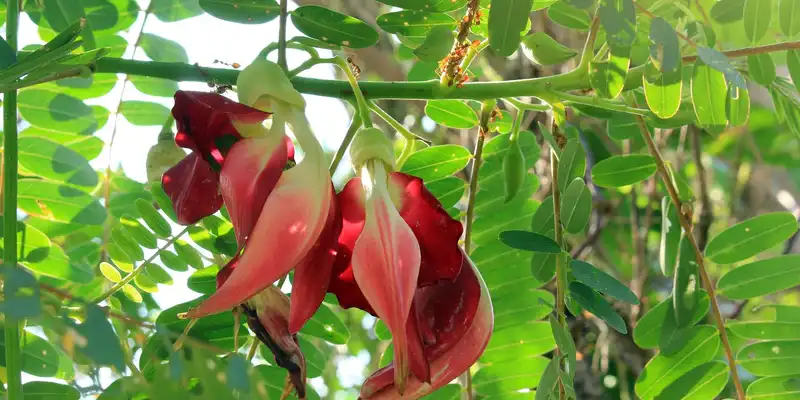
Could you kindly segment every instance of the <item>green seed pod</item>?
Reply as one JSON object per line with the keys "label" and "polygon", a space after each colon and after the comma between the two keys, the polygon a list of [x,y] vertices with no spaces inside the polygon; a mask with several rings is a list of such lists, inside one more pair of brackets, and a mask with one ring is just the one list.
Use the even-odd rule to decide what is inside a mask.
{"label": "green seed pod", "polygon": [[392,144],[386,134],[379,129],[374,128],[363,128],[358,131],[350,147],[350,155],[353,166],[356,171],[369,160],[376,159],[382,161],[387,165],[393,169],[395,164]]}
{"label": "green seed pod", "polygon": [[148,183],[160,183],[163,173],[186,157],[186,153],[182,149],[177,146],[170,135],[169,139],[159,138],[158,142],[149,149],[146,159],[146,170]]}
{"label": "green seed pod", "polygon": [[524,183],[526,173],[525,158],[517,139],[513,139],[509,142],[509,146],[503,161],[503,167],[505,178],[505,202],[507,203],[515,197]]}

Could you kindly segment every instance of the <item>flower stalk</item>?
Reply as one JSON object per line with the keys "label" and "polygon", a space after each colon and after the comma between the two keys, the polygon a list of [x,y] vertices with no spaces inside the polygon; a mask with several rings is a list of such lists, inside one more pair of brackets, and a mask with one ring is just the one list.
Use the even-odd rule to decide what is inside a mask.
{"label": "flower stalk", "polygon": [[[3,155],[3,183],[2,190],[4,217],[3,221],[4,241],[4,257],[3,261],[7,267],[17,267],[17,220],[18,150],[17,99],[17,92],[13,90],[4,93],[3,114],[3,130],[4,134]],[[20,336],[22,322],[7,315],[4,322],[7,396],[11,399],[21,399],[23,395],[21,378],[22,366],[22,360]],[[18,50],[19,1],[9,1],[7,5],[6,41],[15,55]]]}

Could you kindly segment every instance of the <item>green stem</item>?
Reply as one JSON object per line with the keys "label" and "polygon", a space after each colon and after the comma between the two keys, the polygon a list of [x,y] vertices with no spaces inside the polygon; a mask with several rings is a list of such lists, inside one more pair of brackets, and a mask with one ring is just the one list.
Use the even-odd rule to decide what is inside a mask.
{"label": "green stem", "polygon": [[649,117],[653,117],[654,115],[650,110],[631,107],[627,105],[609,100],[597,97],[575,95],[569,93],[557,92],[552,95],[561,100],[565,105],[569,105],[571,103],[588,105],[612,111],[644,116]]}
{"label": "green stem", "polygon": [[589,71],[588,68],[590,62],[594,57],[594,48],[597,35],[600,25],[600,18],[596,15],[594,16],[590,30],[583,48],[579,64],[575,69],[588,76]]}
{"label": "green stem", "polygon": [[89,302],[87,304],[97,304],[107,299],[120,290],[146,268],[146,266],[150,263],[164,250],[173,244],[178,239],[188,231],[189,227],[186,227],[167,241],[167,242],[155,251],[152,256],[151,256],[143,262],[136,268],[107,291]]}
{"label": "green stem", "polygon": [[413,154],[415,147],[413,138],[404,138],[404,146],[399,156],[396,161],[396,170],[400,170],[409,157]]}
{"label": "green stem", "polygon": [[464,249],[468,255],[471,248],[471,237],[474,215],[475,199],[477,194],[479,173],[482,162],[483,145],[488,131],[488,124],[491,114],[494,109],[496,104],[496,100],[488,100],[483,102],[481,110],[480,126],[473,156],[473,162],[471,170],[470,179],[469,194],[466,215]]}
{"label": "green stem", "polygon": [[542,111],[548,111],[552,108],[546,104],[534,104],[526,103],[510,96],[509,98],[503,98],[502,100],[515,108],[519,110]]}
{"label": "green stem", "polygon": [[[17,220],[16,216],[17,208],[18,158],[17,94],[15,90],[4,93],[3,116],[4,147],[3,156],[3,183],[2,187],[3,207],[3,214],[4,250],[3,261],[7,267],[17,267]],[[22,365],[22,358],[20,340],[20,332],[22,325],[22,321],[9,317],[7,313],[4,325],[5,341],[5,356],[7,380],[7,394],[9,399],[17,400],[23,398],[21,377]],[[19,1],[14,0],[7,3],[7,11],[6,40],[13,53],[17,55],[18,43]]]}
{"label": "green stem", "polygon": [[338,167],[355,135],[362,126],[362,120],[358,108],[356,108],[352,121],[340,146],[337,150],[335,154],[329,169],[331,175],[333,175]]}
{"label": "green stem", "polygon": [[430,144],[431,142],[430,140],[417,135],[410,131],[402,124],[394,118],[372,101],[368,101],[369,109],[376,114],[406,139],[412,140],[416,139],[424,142]]}
{"label": "green stem", "polygon": [[334,57],[334,63],[342,70],[345,75],[353,93],[357,104],[357,107],[361,116],[362,124],[365,128],[372,128],[373,126],[370,116],[369,106],[363,93],[359,86],[358,80],[345,59],[341,57]]}
{"label": "green stem", "polygon": [[288,11],[288,0],[280,0],[279,32],[278,47],[278,64],[284,71],[288,71],[286,55],[286,35]]}

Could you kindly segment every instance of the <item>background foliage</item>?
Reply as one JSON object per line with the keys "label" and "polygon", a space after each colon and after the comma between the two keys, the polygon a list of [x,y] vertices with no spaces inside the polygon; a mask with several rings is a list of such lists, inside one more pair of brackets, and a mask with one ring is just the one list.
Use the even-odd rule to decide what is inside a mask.
{"label": "background foliage", "polygon": [[[800,97],[793,82],[800,78],[800,1],[792,0],[493,0],[368,0],[348,1],[298,1],[288,20],[305,35],[288,41],[315,60],[322,49],[347,56],[363,81],[406,80],[417,84],[361,84],[367,96],[379,100],[386,133],[398,131],[398,155],[409,130],[420,137],[400,171],[421,177],[453,217],[467,219],[466,247],[490,289],[496,316],[494,336],[471,374],[471,398],[578,398],[707,399],[736,396],[736,381],[755,399],[790,399],[800,395],[800,328],[799,296],[800,264],[796,241],[800,176]],[[25,0],[20,10],[38,26],[39,42],[21,44],[19,54],[5,41],[0,42],[1,90],[18,90],[17,222],[4,223],[3,236],[15,235],[20,268],[4,267],[2,311],[7,321],[25,320],[19,340],[21,364],[4,370],[25,372],[24,398],[180,398],[281,397],[285,374],[262,347],[252,367],[245,357],[254,337],[228,313],[205,318],[190,329],[181,351],[172,346],[188,326],[176,316],[201,300],[162,309],[151,293],[174,290],[176,273],[191,271],[187,286],[200,297],[214,292],[216,270],[237,250],[231,225],[224,214],[211,216],[191,227],[178,227],[160,185],[133,180],[110,162],[96,161],[117,135],[137,134],[115,130],[120,117],[140,127],[164,126],[154,150],[137,158],[152,169],[172,138],[173,120],[160,98],[172,97],[180,81],[204,81],[214,88],[233,82],[235,66],[205,69],[192,65],[181,43],[148,32],[148,18],[172,24],[204,13],[238,24],[263,24],[279,18],[279,4],[274,0]],[[317,398],[357,398],[356,388],[343,386],[341,371],[355,358],[366,359],[365,373],[389,362],[387,329],[357,310],[341,310],[330,297],[299,336]],[[302,92],[347,98],[347,85],[299,78],[294,83]],[[92,102],[121,86],[151,97],[130,98],[125,89],[114,110]],[[500,98],[490,124],[481,127],[482,100]],[[453,400],[465,394],[454,382],[429,397]],[[152,61],[177,64],[148,64],[120,60],[127,48]],[[94,134],[108,123],[115,127],[108,142]],[[685,221],[694,221],[694,242],[681,233]],[[335,182],[340,188],[350,171],[342,166]],[[476,3],[481,16],[463,22]],[[739,378],[730,377],[731,356],[738,366]],[[0,3],[0,20],[6,21],[6,0]],[[453,48],[454,36],[467,45]],[[141,32],[129,32],[141,20]]]}

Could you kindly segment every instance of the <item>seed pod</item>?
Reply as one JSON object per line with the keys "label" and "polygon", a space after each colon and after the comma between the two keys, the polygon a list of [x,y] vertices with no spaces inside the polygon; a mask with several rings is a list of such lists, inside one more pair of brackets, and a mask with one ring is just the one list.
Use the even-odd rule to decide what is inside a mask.
{"label": "seed pod", "polygon": [[505,179],[505,202],[507,203],[516,196],[525,181],[526,169],[524,155],[517,139],[513,139],[509,141],[509,146],[503,161],[503,167]]}

